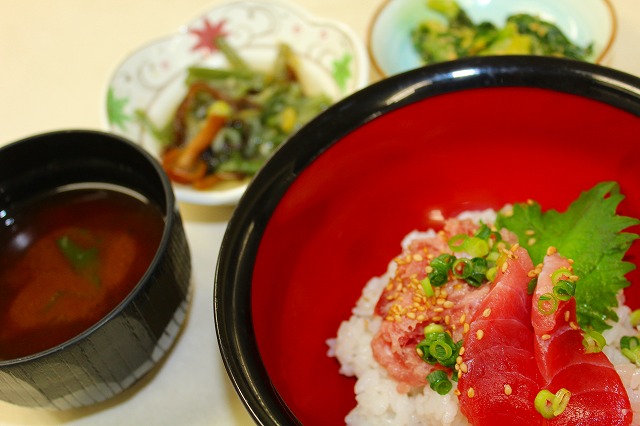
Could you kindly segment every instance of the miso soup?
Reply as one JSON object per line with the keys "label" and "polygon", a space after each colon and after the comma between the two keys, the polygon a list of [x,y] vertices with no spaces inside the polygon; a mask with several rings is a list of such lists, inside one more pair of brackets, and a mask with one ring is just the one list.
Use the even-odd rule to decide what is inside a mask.
{"label": "miso soup", "polygon": [[0,359],[12,359],[46,350],[72,338],[96,323],[119,304],[140,280],[156,254],[164,228],[164,216],[158,207],[141,197],[109,187],[80,188],[70,187],[35,198],[18,206],[10,211],[0,211],[0,352]]}

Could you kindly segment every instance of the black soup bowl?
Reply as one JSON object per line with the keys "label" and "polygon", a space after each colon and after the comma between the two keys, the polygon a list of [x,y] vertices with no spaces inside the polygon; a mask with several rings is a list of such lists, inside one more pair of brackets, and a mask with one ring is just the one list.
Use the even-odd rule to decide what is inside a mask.
{"label": "black soup bowl", "polygon": [[[597,65],[543,57],[484,57],[432,65],[382,80],[341,101],[313,120],[281,147],[255,178],[240,201],[229,224],[221,247],[214,291],[214,309],[218,339],[227,371],[246,407],[259,424],[343,425],[346,414],[355,406],[354,379],[340,375],[337,361],[327,355],[327,340],[335,337],[341,321],[347,320],[368,279],[384,274],[390,261],[400,252],[400,242],[410,231],[442,226],[436,218],[453,216],[465,210],[498,209],[506,204],[533,199],[546,209],[562,210],[581,193],[602,181],[617,181],[626,197],[620,213],[640,218],[640,78]],[[633,284],[627,291],[627,304],[640,307],[638,269],[627,276]],[[628,252],[631,261],[639,261],[638,243]]]}
{"label": "black soup bowl", "polygon": [[17,405],[53,409],[70,409],[104,401],[122,392],[150,372],[170,351],[186,318],[190,299],[191,262],[189,249],[170,183],[156,160],[136,145],[122,138],[101,132],[86,130],[69,130],[41,134],[0,147],[0,238],[2,254],[0,261],[0,399]]}

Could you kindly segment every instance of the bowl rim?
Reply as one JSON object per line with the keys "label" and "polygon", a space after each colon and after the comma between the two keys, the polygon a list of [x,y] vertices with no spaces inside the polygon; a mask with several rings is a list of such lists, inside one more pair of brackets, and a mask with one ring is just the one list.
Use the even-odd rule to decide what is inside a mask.
{"label": "bowl rim", "polygon": [[251,292],[254,263],[266,227],[279,202],[299,174],[326,150],[352,131],[382,115],[427,98],[470,89],[494,87],[531,87],[572,94],[606,103],[640,117],[640,78],[617,70],[590,63],[557,58],[534,56],[493,56],[495,57],[469,58],[435,64],[408,71],[380,81],[346,98],[315,118],[279,149],[255,177],[242,197],[229,222],[222,241],[216,267],[213,294],[213,305],[216,335],[226,371],[237,393],[254,420],[259,424],[300,424],[294,413],[286,405],[269,379],[266,369],[258,354],[259,350],[254,333],[251,306]]}
{"label": "bowl rim", "polygon": [[[390,76],[383,69],[376,57],[373,50],[373,45],[372,41],[375,28],[380,16],[389,5],[391,3],[398,0],[385,0],[379,4],[376,10],[369,21],[366,32],[366,44],[367,50],[371,64],[376,73],[384,77]],[[598,64],[603,64],[608,57],[612,50],[613,45],[617,37],[618,29],[618,21],[616,11],[611,0],[597,0],[602,2],[609,13],[609,17],[611,21],[612,28],[607,41],[604,47],[600,53],[595,59],[593,63]]]}
{"label": "bowl rim", "polygon": [[[370,71],[369,55],[365,44],[352,27],[337,19],[318,15],[295,3],[288,3],[281,0],[225,0],[217,4],[204,9],[169,33],[149,40],[129,51],[112,69],[108,74],[101,97],[102,112],[100,117],[103,128],[107,131],[129,138],[134,144],[142,146],[136,139],[124,134],[122,129],[110,122],[108,107],[109,90],[119,70],[129,61],[143,52],[156,45],[169,42],[175,38],[188,36],[190,27],[217,11],[234,6],[247,6],[255,5],[299,18],[307,24],[330,27],[342,33],[350,43],[353,50],[353,61],[358,64],[353,75],[354,87],[353,92],[362,89],[369,83]],[[240,183],[230,188],[215,191],[215,196],[211,195],[212,191],[198,191],[186,186],[171,183],[178,201],[198,205],[220,206],[236,204],[246,189],[248,183]],[[345,96],[341,95],[336,101]]]}
{"label": "bowl rim", "polygon": [[32,354],[17,358],[5,360],[0,359],[0,368],[37,361],[64,350],[69,347],[80,343],[89,336],[95,333],[105,324],[121,314],[139,294],[157,272],[169,246],[173,231],[178,219],[174,213],[176,209],[176,200],[169,180],[159,164],[146,150],[136,144],[121,136],[97,130],[81,129],[69,129],[45,132],[19,139],[4,146],[0,147],[0,154],[14,149],[20,145],[27,143],[37,143],[43,140],[71,135],[82,136],[89,138],[100,138],[111,143],[117,143],[139,155],[152,167],[162,187],[162,192],[166,205],[162,212],[164,217],[164,224],[161,238],[155,254],[146,271],[125,297],[110,311],[90,327],[68,340],[48,349]]}

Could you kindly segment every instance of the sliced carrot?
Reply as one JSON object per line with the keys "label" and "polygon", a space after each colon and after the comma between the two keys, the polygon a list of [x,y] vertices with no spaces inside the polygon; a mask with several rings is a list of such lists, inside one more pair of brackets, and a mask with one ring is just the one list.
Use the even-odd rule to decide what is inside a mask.
{"label": "sliced carrot", "polygon": [[162,157],[162,164],[163,168],[171,180],[174,182],[182,184],[190,184],[204,177],[206,173],[206,164],[198,158],[191,168],[185,168],[177,167],[176,164],[182,153],[179,148],[172,148],[165,152]]}
{"label": "sliced carrot", "polygon": [[208,116],[204,125],[200,131],[188,142],[186,146],[180,148],[181,154],[176,162],[176,166],[182,168],[190,168],[194,166],[201,153],[205,151],[209,146],[212,140],[220,129],[224,126],[227,118],[223,116],[213,114]]}
{"label": "sliced carrot", "polygon": [[190,184],[205,177],[207,167],[205,163],[199,156],[210,146],[211,142],[220,129],[225,125],[227,118],[222,115],[212,114],[207,117],[203,127],[184,147],[172,148],[165,152],[162,157],[162,165],[169,178],[177,183]]}

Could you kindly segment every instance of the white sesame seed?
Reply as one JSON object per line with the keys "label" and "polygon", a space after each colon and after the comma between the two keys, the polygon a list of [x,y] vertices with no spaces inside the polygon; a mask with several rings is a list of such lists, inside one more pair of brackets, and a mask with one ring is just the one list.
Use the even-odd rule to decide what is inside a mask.
{"label": "white sesame seed", "polygon": [[504,392],[507,396],[512,394],[512,389],[510,385],[509,384],[505,384],[504,387]]}

